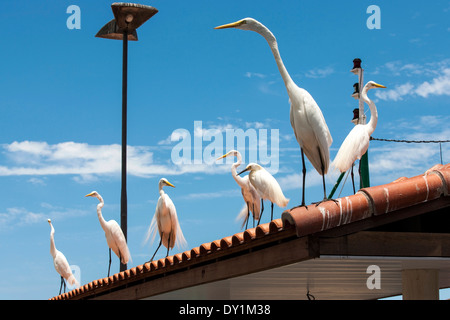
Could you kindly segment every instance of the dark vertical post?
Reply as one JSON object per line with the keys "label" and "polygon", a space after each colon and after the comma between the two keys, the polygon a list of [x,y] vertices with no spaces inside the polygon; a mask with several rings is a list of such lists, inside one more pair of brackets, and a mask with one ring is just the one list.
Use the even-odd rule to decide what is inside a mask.
{"label": "dark vertical post", "polygon": [[360,189],[370,187],[369,165],[368,158],[368,149],[365,154],[361,157],[360,162]]}
{"label": "dark vertical post", "polygon": [[[127,239],[127,192],[126,188],[127,180],[126,182],[127,174],[127,71],[128,49],[128,34],[127,30],[124,30],[123,35],[123,59],[122,82],[122,153],[121,184],[121,228],[123,232],[126,239]],[[127,265],[120,263],[120,271],[123,271],[127,269]]]}
{"label": "dark vertical post", "polygon": [[[131,3],[113,3],[111,6],[115,19],[107,23],[96,35],[96,37],[119,40],[123,40],[123,57],[122,80],[122,148],[121,181],[121,211],[120,215],[121,223],[121,229],[126,239],[127,237],[127,148],[127,74],[128,52],[128,40],[137,41],[137,36],[136,29],[158,12],[158,10],[150,6]],[[127,265],[120,263],[120,271],[127,270]]]}

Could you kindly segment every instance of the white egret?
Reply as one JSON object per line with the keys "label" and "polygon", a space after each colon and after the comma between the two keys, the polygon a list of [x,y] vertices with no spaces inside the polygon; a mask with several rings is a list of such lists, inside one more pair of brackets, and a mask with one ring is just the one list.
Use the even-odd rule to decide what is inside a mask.
{"label": "white egret", "polygon": [[284,65],[279,52],[277,42],[275,37],[268,28],[253,18],[246,18],[236,22],[216,27],[215,29],[234,28],[245,30],[255,31],[264,37],[268,43],[273,54],[278,68],[286,87],[290,102],[290,121],[296,137],[301,149],[303,181],[302,182],[302,202],[300,206],[305,206],[305,189],[306,169],[304,155],[305,154],[319,174],[322,175],[323,184],[324,198],[321,202],[329,200],[326,195],[325,176],[328,170],[330,161],[329,154],[329,148],[332,143],[332,138],[329,130],[322,113],[319,107],[309,92],[295,84]]}
{"label": "white egret", "polygon": [[186,246],[186,241],[184,237],[179,223],[175,206],[169,196],[162,190],[164,186],[176,187],[163,177],[159,182],[159,192],[160,196],[157,203],[156,210],[147,233],[145,241],[148,241],[151,235],[153,240],[157,231],[159,232],[160,240],[158,247],[150,260],[151,262],[162,244],[167,248],[167,257],[170,249],[172,249],[177,243],[177,246]]}
{"label": "white egret", "polygon": [[274,177],[266,170],[258,164],[254,163],[250,163],[245,169],[237,175],[241,175],[243,172],[250,171],[249,175],[249,180],[255,188],[259,194],[261,198],[261,209],[260,220],[264,209],[263,200],[267,200],[271,201],[271,220],[273,220],[273,204],[276,203],[280,207],[286,207],[289,201],[284,195],[280,186]]}
{"label": "white egret", "polygon": [[260,213],[260,203],[261,199],[258,193],[254,187],[250,182],[248,176],[241,177],[237,175],[237,168],[241,165],[242,161],[242,157],[239,151],[235,150],[232,150],[215,160],[218,160],[231,156],[235,156],[237,159],[237,161],[231,165],[231,172],[233,177],[237,183],[241,188],[241,192],[243,197],[246,204],[246,210],[242,210],[238,218],[243,218],[242,228],[245,224],[247,229],[250,212],[252,212],[253,217],[253,221],[257,220],[259,225]]}
{"label": "white egret", "polygon": [[55,230],[51,222],[51,219],[48,219],[48,222],[51,228],[50,239],[50,251],[53,261],[55,269],[61,277],[61,281],[59,294],[61,294],[61,289],[64,284],[64,293],[66,290],[66,283],[63,281],[65,280],[71,285],[80,286],[73,274],[68,262],[66,258],[62,252],[56,249],[54,240],[54,236]]}
{"label": "white egret", "polygon": [[123,264],[127,264],[131,257],[124,234],[121,228],[118,223],[114,220],[105,221],[102,215],[102,209],[104,205],[104,201],[100,194],[96,190],[84,196],[87,197],[94,197],[98,199],[100,203],[97,206],[97,213],[100,224],[105,233],[107,244],[109,248],[109,257],[108,278],[110,273],[111,259],[111,249],[116,254],[119,259]]}
{"label": "white egret", "polygon": [[[371,114],[370,121],[366,124],[358,124],[352,129],[343,142],[336,156],[331,165],[336,168],[341,172],[345,172],[351,168],[353,169],[353,165],[356,159],[360,160],[367,150],[369,146],[370,138],[376,127],[378,119],[378,115],[376,107],[373,101],[368,98],[367,91],[373,88],[387,88],[384,86],[376,83],[370,80],[364,87],[361,93],[361,99],[368,104]],[[352,175],[352,181],[354,186],[353,175]]]}

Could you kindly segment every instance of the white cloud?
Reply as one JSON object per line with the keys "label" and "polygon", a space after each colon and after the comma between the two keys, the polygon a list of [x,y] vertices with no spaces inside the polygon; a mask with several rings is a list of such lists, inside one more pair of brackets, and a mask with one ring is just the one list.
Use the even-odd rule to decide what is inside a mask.
{"label": "white cloud", "polygon": [[414,86],[413,85],[409,83],[404,83],[406,84],[401,85],[394,89],[383,90],[377,91],[375,92],[375,96],[380,99],[385,100],[390,100],[394,101],[403,100],[403,97],[412,93],[413,93]]}
{"label": "white cloud", "polygon": [[409,77],[410,78],[420,76],[425,76],[432,77],[441,74],[441,71],[449,67],[450,67],[450,59],[444,59],[437,61],[433,61],[422,64],[414,63],[404,63],[398,60],[388,62],[376,68],[372,74],[379,74],[393,76]]}
{"label": "white cloud", "polygon": [[448,68],[443,70],[443,74],[439,77],[435,78],[430,82],[426,81],[418,86],[415,91],[415,93],[422,97],[426,98],[430,95],[450,95],[450,68]]}
{"label": "white cloud", "polygon": [[305,76],[309,78],[324,78],[334,73],[334,69],[331,67],[327,67],[323,68],[319,68],[310,70],[306,72]]}
{"label": "white cloud", "polygon": [[[51,145],[45,142],[24,141],[7,144],[2,146],[6,159],[0,166],[0,176],[40,176],[63,175],[75,175],[74,180],[80,183],[95,181],[99,175],[118,175],[121,170],[121,146],[116,144],[108,145],[90,145],[85,143],[67,142]],[[155,161],[149,147],[141,146],[127,146],[127,174],[143,177],[155,175],[178,175],[188,173],[214,173],[218,169],[205,163],[199,164],[174,165],[170,160],[170,153],[168,153],[168,160],[162,164]],[[39,183],[44,180],[34,177],[29,179],[31,183]]]}
{"label": "white cloud", "polygon": [[[236,188],[231,190],[226,190],[214,192],[200,193],[192,193],[179,197],[179,199],[188,200],[194,200],[196,201],[200,199],[211,199],[229,197],[242,197],[242,195],[240,190],[237,185]],[[229,166],[227,166],[227,171],[229,171]]]}
{"label": "white cloud", "polygon": [[28,182],[29,182],[35,185],[46,185],[45,180],[43,179],[38,178],[34,177],[33,177],[28,180]]}
{"label": "white cloud", "polygon": [[267,76],[264,74],[252,72],[246,72],[245,75],[245,77],[249,78],[256,77],[262,79],[266,78]]}
{"label": "white cloud", "polygon": [[[371,178],[374,184],[387,183],[398,178],[403,176],[410,177],[416,175],[422,174],[428,169],[441,161],[441,149],[442,149],[443,161],[445,163],[449,162],[450,148],[450,143],[443,143],[440,145],[436,143],[416,143],[386,142],[372,141],[370,145],[370,150],[369,155]],[[423,116],[413,120],[401,121],[398,126],[400,134],[393,135],[390,139],[398,139],[412,141],[426,141],[449,140],[450,136],[450,129],[445,125],[450,119],[450,117],[428,116]],[[390,127],[394,124],[386,124],[386,127]]]}
{"label": "white cloud", "polygon": [[[275,176],[281,187],[283,191],[289,190],[302,189],[302,180],[303,178],[302,173],[293,173],[288,175],[277,177],[279,176]],[[311,170],[307,171],[307,177],[306,175],[305,185],[306,189],[310,187],[317,186],[322,186],[322,176],[317,173],[317,171],[312,168]]]}
{"label": "white cloud", "polygon": [[435,77],[430,81],[425,81],[419,84],[414,85],[409,82],[398,86],[393,89],[384,90],[376,91],[375,94],[376,97],[383,100],[390,100],[394,101],[403,100],[404,97],[409,96],[419,96],[425,98],[431,95],[439,96],[442,95],[450,95],[450,68],[446,68],[441,70],[440,69],[440,74],[436,77]]}
{"label": "white cloud", "polygon": [[66,218],[71,217],[78,217],[83,215],[90,214],[90,212],[82,210],[70,208],[56,207],[50,204],[46,203],[41,203],[41,210],[37,212],[29,210],[23,207],[15,207],[7,208],[4,212],[0,212],[0,230],[5,229],[12,229],[17,226],[24,226],[42,222],[46,223],[48,218],[53,220],[57,220]]}
{"label": "white cloud", "polygon": [[14,207],[12,208],[7,208],[5,213],[0,213],[0,228],[12,227],[14,225],[21,225],[30,224],[40,220],[44,222],[45,216],[41,213],[35,213],[27,210],[23,208]]}

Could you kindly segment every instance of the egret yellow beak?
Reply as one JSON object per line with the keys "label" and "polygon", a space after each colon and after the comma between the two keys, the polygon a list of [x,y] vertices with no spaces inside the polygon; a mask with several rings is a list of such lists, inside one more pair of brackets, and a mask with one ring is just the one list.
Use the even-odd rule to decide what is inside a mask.
{"label": "egret yellow beak", "polygon": [[215,27],[214,29],[221,29],[230,28],[234,28],[246,23],[246,21],[244,20],[239,20],[239,21],[223,25]]}
{"label": "egret yellow beak", "polygon": [[92,196],[93,196],[94,192],[92,192],[86,195],[85,196],[85,197]]}
{"label": "egret yellow beak", "polygon": [[228,156],[229,153],[225,154],[220,157],[216,159],[216,161],[224,158]]}
{"label": "egret yellow beak", "polygon": [[175,188],[175,186],[168,181],[166,181],[166,183],[167,185]]}
{"label": "egret yellow beak", "polygon": [[387,88],[383,85],[375,83],[375,85],[374,83],[375,87],[382,88]]}

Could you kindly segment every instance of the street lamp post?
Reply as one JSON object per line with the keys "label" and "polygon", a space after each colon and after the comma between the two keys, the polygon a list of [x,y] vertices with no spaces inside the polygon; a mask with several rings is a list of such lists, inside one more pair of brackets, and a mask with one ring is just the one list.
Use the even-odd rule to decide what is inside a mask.
{"label": "street lamp post", "polygon": [[[96,37],[110,39],[123,40],[122,83],[122,136],[121,189],[121,227],[126,239],[127,237],[127,193],[126,189],[127,165],[127,84],[128,62],[128,41],[138,41],[136,29],[158,12],[158,10],[151,6],[129,3],[113,3],[111,6],[115,18],[109,22],[97,33]],[[126,264],[120,263],[120,272],[127,269]]]}

